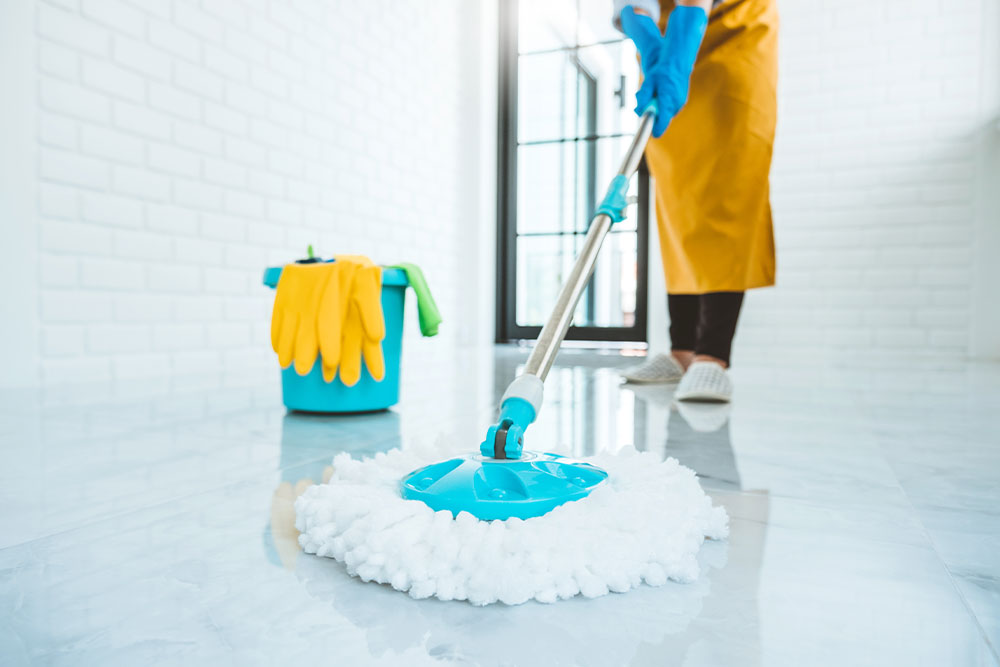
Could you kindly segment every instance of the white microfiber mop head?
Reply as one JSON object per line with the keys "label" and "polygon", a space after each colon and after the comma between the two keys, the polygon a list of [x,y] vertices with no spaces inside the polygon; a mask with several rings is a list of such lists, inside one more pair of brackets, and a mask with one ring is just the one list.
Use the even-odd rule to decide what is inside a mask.
{"label": "white microfiber mop head", "polygon": [[549,603],[579,595],[597,597],[612,592],[623,593],[644,583],[658,587],[668,580],[691,582],[698,577],[697,553],[705,538],[722,539],[728,535],[728,518],[723,508],[713,506],[692,471],[671,458],[661,462],[656,456],[628,448],[616,454],[603,454],[587,459],[607,471],[610,478],[586,498],[562,505],[543,516],[527,520],[481,521],[464,512],[455,517],[446,511],[435,512],[422,502],[402,499],[398,483],[405,474],[438,459],[397,449],[360,462],[343,453],[334,459],[335,473],[328,483],[310,488],[295,503],[300,544],[306,552],[343,561],[350,575],[391,586],[418,599],[435,596],[443,600],[466,600],[479,606],[493,603],[520,604],[532,599]]}

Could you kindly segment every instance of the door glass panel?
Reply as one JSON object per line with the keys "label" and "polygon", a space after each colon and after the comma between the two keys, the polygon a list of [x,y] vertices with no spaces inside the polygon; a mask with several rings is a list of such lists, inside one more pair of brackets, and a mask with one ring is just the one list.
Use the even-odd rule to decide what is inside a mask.
{"label": "door glass panel", "polygon": [[580,300],[573,323],[578,326],[615,327],[630,327],[635,324],[636,314],[637,272],[637,238],[635,233],[615,232],[609,234],[596,264],[594,276]]}
{"label": "door glass panel", "polygon": [[[526,145],[518,147],[517,230],[518,235],[550,233],[586,232],[597,204],[604,195],[608,184],[618,168],[631,139],[627,136],[597,140]],[[633,204],[628,211],[628,218],[615,225],[617,230],[637,230],[637,209]],[[638,196],[638,179],[631,179],[629,196]]]}
{"label": "door glass panel", "polygon": [[519,15],[518,40],[519,52],[524,53],[556,49],[576,44],[577,18],[577,0],[526,0],[519,3],[518,11]]}
{"label": "door glass panel", "polygon": [[[633,111],[638,72],[634,47],[611,24],[612,3],[604,0],[521,0],[518,4],[517,49],[510,48],[511,85],[517,87],[513,122],[504,126],[509,142],[507,162],[516,167],[504,181],[515,192],[503,221],[509,234],[504,268],[514,274],[512,283],[504,282],[504,327],[516,337],[531,335],[530,328],[544,325],[583,243],[595,208],[617,170],[638,123]],[[645,304],[637,304],[639,293],[645,294],[644,258],[638,261],[647,236],[638,229],[639,205],[629,205],[627,219],[615,225],[605,242],[593,275],[575,311],[570,336],[577,327],[589,327],[581,336],[622,340],[644,340]],[[638,179],[632,178],[629,195],[638,195]]]}
{"label": "door glass panel", "polygon": [[592,83],[578,65],[573,52],[561,51],[523,56],[519,59],[518,86],[518,131],[520,143],[546,141],[587,134],[588,97]]}
{"label": "door glass panel", "polygon": [[[596,265],[594,275],[578,304],[573,321],[573,326],[629,327],[634,325],[636,316],[637,268],[636,233],[613,231],[607,238]],[[518,259],[518,287],[516,301],[517,325],[522,326],[539,326],[543,325],[556,301],[560,288],[571,269],[584,237],[580,235],[544,235],[519,238]]]}
{"label": "door glass panel", "polygon": [[613,3],[608,0],[578,0],[578,24],[577,28],[578,34],[578,44],[585,45],[622,39],[622,35],[613,25],[612,21]]}
{"label": "door glass panel", "polygon": [[[631,42],[617,43],[583,48],[570,52],[550,52],[520,56],[519,61],[518,84],[518,139],[520,143],[545,141],[592,134],[603,136],[634,133],[638,126],[638,119],[634,112],[639,69]],[[593,128],[587,128],[587,120],[594,120]],[[594,107],[588,111],[588,103]]]}
{"label": "door glass panel", "polygon": [[581,146],[574,142],[522,146],[518,148],[517,234],[560,233],[578,230],[581,226],[587,204],[582,198],[577,187],[577,172],[581,170],[580,159]]}
{"label": "door glass panel", "polygon": [[634,114],[635,102],[635,92],[638,87],[639,68],[634,46],[630,40],[616,43],[581,48],[576,51],[578,61],[596,80],[595,102],[596,106],[596,133],[602,136],[621,134],[633,135],[638,127],[638,117]]}
{"label": "door glass panel", "polygon": [[519,326],[541,326],[546,321],[556,300],[564,278],[570,272],[579,237],[572,235],[544,235],[518,238],[517,270],[516,321]]}

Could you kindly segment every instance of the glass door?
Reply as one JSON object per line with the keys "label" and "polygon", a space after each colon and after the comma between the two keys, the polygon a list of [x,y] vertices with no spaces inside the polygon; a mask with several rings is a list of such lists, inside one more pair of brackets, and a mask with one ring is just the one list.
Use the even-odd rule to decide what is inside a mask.
{"label": "glass door", "polygon": [[[582,244],[597,203],[614,174],[638,124],[632,109],[638,73],[634,47],[610,25],[611,3],[606,0],[571,0],[559,1],[505,0],[501,2],[498,275],[497,341],[536,337]],[[614,226],[604,245],[593,276],[580,302],[567,339],[601,341],[646,341],[646,275],[648,176],[643,167],[630,192],[639,202],[629,206],[628,219]]]}

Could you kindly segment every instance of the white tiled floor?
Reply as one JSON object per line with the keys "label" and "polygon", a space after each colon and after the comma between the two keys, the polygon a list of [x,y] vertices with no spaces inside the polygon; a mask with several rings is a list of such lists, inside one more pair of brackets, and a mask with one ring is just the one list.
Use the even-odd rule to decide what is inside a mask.
{"label": "white tiled floor", "polygon": [[708,433],[691,427],[723,422],[726,414],[680,412],[671,405],[670,388],[621,388],[614,368],[631,363],[623,357],[565,350],[547,385],[546,405],[526,444],[534,450],[569,444],[580,455],[628,444],[676,457],[700,473],[707,490],[730,511],[733,532],[728,542],[705,544],[701,580],[596,599],[506,608],[418,600],[347,577],[337,563],[300,554],[296,548],[291,501],[311,479],[319,481],[334,453],[347,450],[363,454],[445,437],[477,445],[493,415],[494,401],[525,355],[519,350],[460,353],[448,364],[408,360],[403,402],[391,412],[367,416],[325,417],[284,414],[275,376],[256,383],[202,379],[156,386],[122,385],[3,394],[0,399],[0,655],[2,664],[280,664],[319,659],[336,665],[455,663],[529,665],[996,665],[1000,634],[1000,461],[1000,365],[903,363],[883,368],[737,366],[737,396],[725,425]]}

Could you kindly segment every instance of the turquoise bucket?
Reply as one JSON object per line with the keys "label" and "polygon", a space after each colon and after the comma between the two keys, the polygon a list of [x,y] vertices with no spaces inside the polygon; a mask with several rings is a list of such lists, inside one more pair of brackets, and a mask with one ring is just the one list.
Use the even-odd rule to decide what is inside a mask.
{"label": "turquoise bucket", "polygon": [[[405,293],[408,282],[405,272],[399,269],[383,268],[381,301],[385,323],[386,334],[382,344],[385,366],[385,377],[380,381],[376,381],[363,363],[360,380],[353,386],[346,386],[337,375],[329,384],[323,379],[322,368],[319,358],[308,374],[301,376],[294,370],[294,366],[281,370],[283,403],[290,410],[307,412],[336,413],[368,412],[387,409],[398,402]],[[265,270],[263,283],[275,289],[282,271],[282,267],[270,267]]]}

